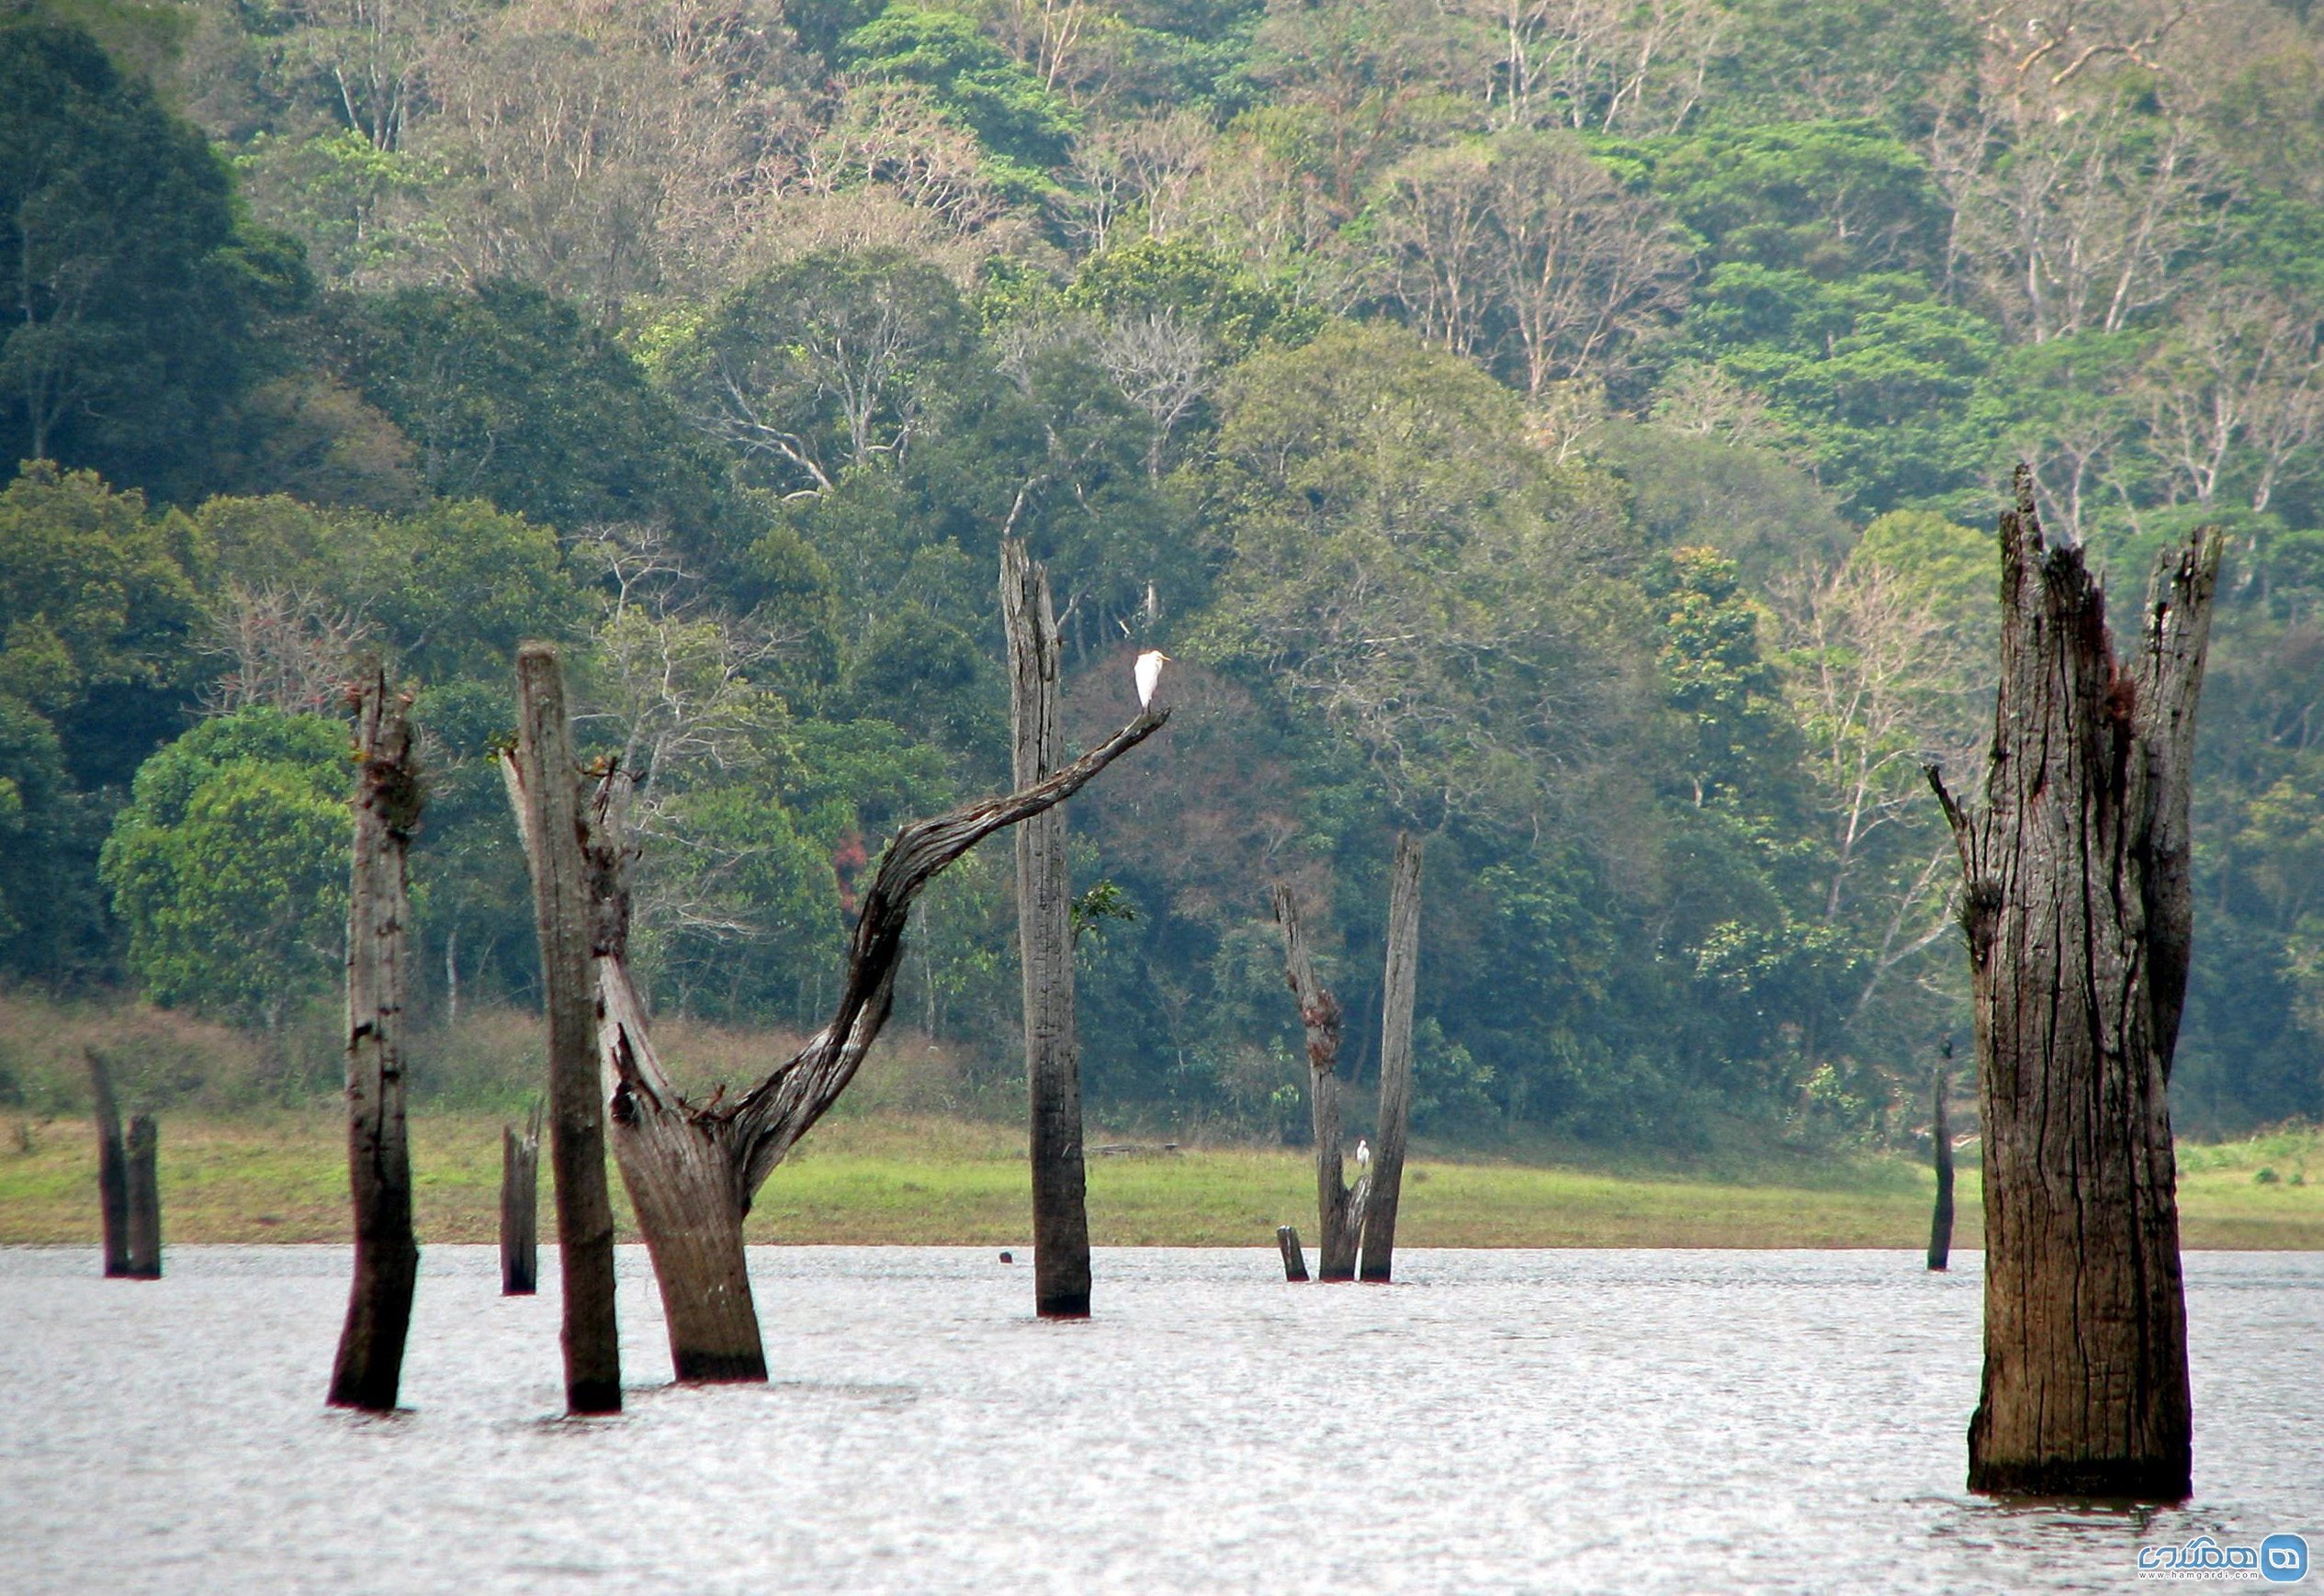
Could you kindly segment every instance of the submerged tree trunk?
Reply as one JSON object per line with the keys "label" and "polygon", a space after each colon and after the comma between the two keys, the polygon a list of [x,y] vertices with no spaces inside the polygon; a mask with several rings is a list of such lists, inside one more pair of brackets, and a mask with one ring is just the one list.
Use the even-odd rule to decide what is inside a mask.
{"label": "submerged tree trunk", "polygon": [[401,1047],[407,989],[409,844],[423,807],[423,792],[406,709],[375,662],[358,687],[351,882],[346,945],[345,1058],[350,1185],[355,1231],[354,1276],[328,1399],[330,1405],[387,1412],[395,1409],[417,1273]]}
{"label": "submerged tree trunk", "polygon": [[[1039,784],[908,825],[890,842],[856,921],[845,975],[833,1019],[754,1087],[734,1099],[721,1087],[699,1106],[681,1095],[659,1059],[627,963],[631,868],[637,853],[625,824],[626,774],[608,770],[577,824],[574,869],[584,876],[602,1024],[598,1028],[598,1090],[612,1121],[614,1148],[655,1268],[680,1380],[764,1379],[764,1348],[750,1291],[741,1226],[756,1192],[788,1152],[844,1092],[889,1016],[911,905],[931,881],[985,837],[1059,804],[1166,723],[1167,711],[1143,714],[1100,747]],[[566,834],[541,831],[526,786],[534,778],[516,759],[503,757],[502,770],[535,876],[544,874],[544,838]]]}
{"label": "submerged tree trunk", "polygon": [[126,1217],[126,1257],[123,1274],[130,1278],[156,1279],[162,1276],[162,1231],[157,1164],[158,1131],[152,1117],[139,1114],[131,1118],[125,1142],[124,1174]]}
{"label": "submerged tree trunk", "polygon": [[95,1049],[86,1049],[84,1053],[91,1076],[94,1119],[98,1144],[98,1174],[103,1240],[104,1273],[107,1278],[130,1276],[127,1155],[119,1113],[111,1085],[109,1067]]}
{"label": "submerged tree trunk", "polygon": [[1299,1236],[1294,1227],[1285,1225],[1278,1228],[1278,1241],[1288,1282],[1301,1283],[1308,1280],[1309,1276]]}
{"label": "submerged tree trunk", "polygon": [[1360,1276],[1366,1281],[1385,1282],[1391,1279],[1393,1243],[1411,1108],[1413,1027],[1416,993],[1422,849],[1419,840],[1400,832],[1392,874],[1382,1004],[1382,1032],[1377,1146],[1370,1173],[1371,1185],[1364,1212]]}
{"label": "submerged tree trunk", "polygon": [[1344,1180],[1339,1078],[1337,1068],[1343,1028],[1343,1012],[1335,995],[1317,980],[1294,896],[1287,886],[1278,883],[1273,892],[1274,913],[1284,935],[1287,981],[1295,996],[1304,1033],[1317,1188],[1319,1235],[1316,1276],[1324,1282],[1355,1279],[1361,1209]]}
{"label": "submerged tree trunk", "polygon": [[2117,661],[2105,626],[2103,597],[2077,546],[2046,547],[2035,512],[2029,473],[2018,470],[2015,511],[2002,516],[2002,669],[1982,804],[1957,804],[1932,770],[1962,860],[1962,916],[1971,960],[1984,1158],[1986,1354],[1980,1399],[1969,1431],[1969,1488],[1978,1491],[2181,1500],[2189,1492],[2191,1423],[2175,1176],[2166,1090],[2187,982],[2192,925],[2189,789],[2194,727],[2220,545],[2203,532],[2160,565],[2133,656]]}
{"label": "submerged tree trunk", "polygon": [[1933,1076],[1932,1101],[1932,1151],[1935,1179],[1935,1195],[1930,1239],[1925,1264],[1929,1271],[1946,1271],[1955,1218],[1955,1169],[1948,1111],[1952,1044],[1947,1038]]}
{"label": "submerged tree trunk", "polygon": [[581,1414],[620,1411],[622,1405],[615,1304],[614,1227],[604,1168],[604,1101],[598,1090],[596,1005],[590,955],[590,906],[582,881],[576,782],[559,655],[552,646],[524,646],[517,661],[521,728],[513,756],[528,836],[545,840],[531,860],[548,1033],[551,1156],[560,1258],[563,1354],[569,1411]]}
{"label": "submerged tree trunk", "polygon": [[[1015,837],[1018,913],[1029,1101],[1036,1311],[1043,1318],[1081,1318],[1089,1314],[1091,1286],[1065,815],[1061,804],[1021,825]],[[1001,553],[1001,604],[1011,669],[1012,769],[1015,785],[1027,788],[1047,778],[1061,762],[1062,740],[1058,725],[1059,641],[1045,568],[1029,561],[1022,543],[1004,539]]]}
{"label": "submerged tree trunk", "polygon": [[537,1290],[537,1173],[541,1112],[536,1103],[522,1133],[514,1125],[503,1126],[503,1170],[500,1214],[500,1248],[504,1295],[533,1295]]}

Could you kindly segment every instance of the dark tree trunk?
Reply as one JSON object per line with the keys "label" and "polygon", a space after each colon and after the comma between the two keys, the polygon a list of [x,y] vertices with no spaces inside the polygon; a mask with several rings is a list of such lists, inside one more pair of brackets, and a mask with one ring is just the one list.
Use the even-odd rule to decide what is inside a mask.
{"label": "dark tree trunk", "polygon": [[537,1289],[537,1172],[541,1111],[536,1104],[523,1132],[512,1124],[503,1128],[503,1169],[500,1217],[500,1246],[504,1295],[533,1295]]}
{"label": "dark tree trunk", "polygon": [[1299,1236],[1294,1227],[1287,1225],[1279,1227],[1277,1234],[1287,1282],[1303,1283],[1308,1281],[1309,1276]]}
{"label": "dark tree trunk", "polygon": [[[626,776],[608,770],[577,825],[599,1004],[599,1088],[612,1123],[614,1147],[655,1268],[665,1308],[674,1366],[682,1381],[764,1379],[767,1364],[750,1288],[741,1227],[757,1189],[845,1090],[888,1017],[911,906],[929,882],[986,837],[1058,804],[1166,722],[1167,712],[1142,714],[1099,747],[1034,787],[984,800],[906,826],[889,845],[859,914],[837,1008],[830,1022],[746,1095],[731,1099],[720,1086],[705,1104],[689,1103],[660,1064],[627,964],[633,846],[624,818]],[[545,869],[525,772],[515,759],[503,758],[503,772],[536,876]]]}
{"label": "dark tree trunk", "polygon": [[1411,1108],[1413,1027],[1416,993],[1422,849],[1419,840],[1400,832],[1392,874],[1383,991],[1378,1139],[1370,1173],[1371,1186],[1364,1210],[1360,1276],[1366,1281],[1385,1282],[1391,1279],[1393,1243]]}
{"label": "dark tree trunk", "polygon": [[619,1411],[622,1406],[615,1303],[614,1227],[604,1168],[604,1098],[598,1089],[596,1003],[590,952],[590,905],[584,888],[574,767],[559,656],[553,646],[528,644],[519,654],[520,730],[514,755],[529,836],[542,840],[533,856],[533,877],[549,1041],[548,1095],[552,1167],[561,1269],[562,1341],[569,1411],[580,1414]]}
{"label": "dark tree trunk", "polygon": [[1931,1271],[1946,1271],[1955,1218],[1955,1169],[1948,1110],[1951,1046],[1948,1039],[1934,1073],[1932,1094],[1932,1151],[1935,1179],[1935,1196],[1930,1239],[1925,1265]]}
{"label": "dark tree trunk", "polygon": [[1324,1282],[1355,1279],[1361,1209],[1345,1182],[1339,1080],[1337,1066],[1343,1025],[1342,1010],[1335,995],[1316,977],[1294,897],[1287,886],[1278,883],[1273,892],[1274,912],[1285,939],[1287,982],[1293,993],[1304,1030],[1318,1202],[1319,1242],[1316,1275]]}
{"label": "dark tree trunk", "polygon": [[[1015,841],[1023,1017],[1028,1077],[1036,1310],[1043,1318],[1081,1318],[1089,1314],[1091,1285],[1070,916],[1071,904],[1064,810],[1061,804],[1021,825]],[[1029,788],[1050,776],[1061,762],[1062,741],[1058,726],[1059,642],[1045,568],[1028,561],[1022,543],[1003,540],[1000,590],[1012,681],[1012,770],[1015,785]]]}
{"label": "dark tree trunk", "polygon": [[98,1144],[98,1175],[103,1238],[104,1273],[107,1278],[130,1276],[129,1229],[129,1199],[126,1149],[118,1106],[111,1086],[109,1066],[93,1048],[84,1051],[91,1079],[94,1119]]}
{"label": "dark tree trunk", "polygon": [[409,923],[408,852],[423,802],[405,702],[393,695],[383,671],[375,662],[358,686],[351,882],[346,946],[345,1061],[350,1184],[355,1230],[354,1276],[328,1399],[330,1405],[391,1412],[396,1403],[418,1268],[406,1118],[402,1038],[408,982]]}
{"label": "dark tree trunk", "polygon": [[2078,547],[2045,547],[2023,466],[2014,511],[2002,516],[2002,665],[1994,737],[1981,804],[1957,804],[1933,770],[1962,859],[1962,914],[1971,961],[1984,1159],[1986,1355],[1980,1400],[1969,1431],[1969,1488],[1982,1492],[2181,1500],[2190,1489],[2191,1422],[2174,1163],[2166,1089],[2187,981],[2192,926],[2188,808],[2194,728],[2219,546],[2203,532],[2160,565],[2134,655],[2117,661],[2105,625],[2103,597]]}
{"label": "dark tree trunk", "polygon": [[158,1134],[155,1121],[148,1115],[136,1115],[130,1120],[125,1144],[126,1264],[122,1274],[130,1278],[157,1279],[162,1276],[162,1230],[157,1163]]}

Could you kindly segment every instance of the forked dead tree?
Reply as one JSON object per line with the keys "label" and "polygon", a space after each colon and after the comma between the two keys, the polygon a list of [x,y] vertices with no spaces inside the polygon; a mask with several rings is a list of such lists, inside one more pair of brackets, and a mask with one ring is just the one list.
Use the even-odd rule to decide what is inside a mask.
{"label": "forked dead tree", "polygon": [[503,1169],[500,1213],[500,1247],[504,1295],[534,1295],[537,1288],[537,1175],[542,1106],[536,1101],[522,1132],[513,1124],[503,1127]]}
{"label": "forked dead tree", "polygon": [[571,792],[570,769],[545,773],[504,759],[503,770],[535,874],[573,869],[587,882],[580,908],[594,963],[598,1009],[597,1093],[610,1118],[614,1150],[654,1265],[665,1309],[675,1371],[682,1381],[763,1380],[767,1366],[747,1274],[742,1226],[755,1193],[778,1163],[847,1088],[888,1017],[911,904],[933,878],[985,837],[1060,804],[1166,723],[1167,712],[1148,712],[1076,761],[1032,786],[906,826],[890,842],[855,925],[842,988],[831,1020],[754,1087],[730,1099],[722,1086],[700,1105],[681,1095],[658,1058],[628,963],[631,870],[636,852],[623,818],[628,778],[616,769],[603,772],[572,829],[540,827],[531,782],[552,778]]}
{"label": "forked dead tree", "polygon": [[1325,1282],[1357,1279],[1360,1258],[1362,1278],[1384,1282],[1391,1277],[1394,1224],[1410,1113],[1411,1033],[1416,993],[1421,849],[1416,839],[1400,834],[1392,880],[1378,1127],[1380,1146],[1352,1188],[1346,1185],[1338,1058],[1344,1018],[1337,998],[1316,977],[1292,893],[1280,882],[1274,890],[1274,910],[1285,938],[1287,980],[1294,995],[1305,1033],[1318,1198],[1319,1242],[1316,1277]]}
{"label": "forked dead tree", "polygon": [[1947,1269],[1955,1216],[1955,1168],[1947,1101],[1951,1085],[1952,1041],[1948,1037],[1942,1045],[1940,1060],[1933,1071],[1932,1103],[1932,1151],[1935,1187],[1931,1232],[1925,1265],[1929,1271],[1944,1271]]}
{"label": "forked dead tree", "polygon": [[346,946],[345,1056],[350,1179],[355,1245],[353,1280],[328,1399],[331,1405],[377,1411],[394,1411],[417,1276],[401,1043],[405,1018],[409,921],[408,852],[424,801],[405,698],[392,692],[383,669],[374,660],[356,687],[356,781],[353,802],[353,857]]}
{"label": "forked dead tree", "polygon": [[[1064,809],[1060,804],[1025,821],[1015,833],[1016,884],[1030,1120],[1029,1147],[1033,1215],[1035,1309],[1042,1318],[1086,1318],[1090,1310],[1091,1282],[1071,923],[1071,900]],[[1004,538],[1001,549],[1000,597],[1011,672],[1012,781],[1022,789],[1049,777],[1061,761],[1063,743],[1058,723],[1060,646],[1045,567],[1029,560],[1023,543]]]}
{"label": "forked dead tree", "polygon": [[2046,546],[2024,467],[2000,529],[2003,618],[1995,728],[1981,804],[1958,803],[1930,770],[1957,841],[1963,874],[1961,917],[1970,955],[1984,1157],[1985,1357],[1981,1395],[1968,1437],[1972,1490],[2182,1500],[2190,1489],[2191,1421],[2174,1162],[2166,1092],[2188,979],[2192,927],[2189,796],[2195,723],[2220,546],[2203,531],[2159,564],[2133,655],[2117,659],[2105,624],[2103,595],[2078,546]]}

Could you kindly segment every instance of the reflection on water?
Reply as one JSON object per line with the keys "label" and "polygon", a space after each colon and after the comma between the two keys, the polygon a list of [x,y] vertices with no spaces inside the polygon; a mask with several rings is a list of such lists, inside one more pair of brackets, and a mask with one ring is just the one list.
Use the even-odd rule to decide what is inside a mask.
{"label": "reflection on water", "polygon": [[427,1248],[403,1388],[411,1412],[370,1421],[322,1409],[348,1271],[344,1249],[176,1247],[160,1284],[100,1281],[94,1252],[0,1249],[0,1586],[11,1591],[1243,1590],[1813,1591],[2115,1590],[2134,1585],[2136,1547],[2206,1533],[2239,1545],[2284,1529],[2324,1539],[2324,1256],[2191,1254],[2197,1500],[2168,1512],[1997,1507],[1962,1494],[1963,1432],[1979,1376],[1977,1255],[1934,1277],[1909,1253],[1407,1252],[1395,1287],[1285,1287],[1273,1251],[1101,1251],[1095,1322],[1033,1321],[1028,1266],[958,1249],[754,1249],[753,1268],[775,1379],[767,1388],[672,1388],[657,1305],[637,1249],[621,1259],[628,1413],[614,1421],[553,1422],[559,1396],[553,1249],[538,1298],[501,1298],[491,1249]]}

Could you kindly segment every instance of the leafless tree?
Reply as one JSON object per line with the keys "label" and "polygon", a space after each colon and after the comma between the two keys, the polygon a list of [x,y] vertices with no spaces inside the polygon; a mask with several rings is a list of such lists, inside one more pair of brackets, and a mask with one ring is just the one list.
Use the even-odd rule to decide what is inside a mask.
{"label": "leafless tree", "polygon": [[1148,416],[1151,431],[1145,463],[1150,478],[1158,478],[1172,434],[1190,409],[1216,385],[1216,371],[1213,352],[1201,328],[1169,307],[1115,318],[1106,325],[1095,345],[1100,363],[1126,397]]}
{"label": "leafless tree", "polygon": [[2278,486],[2324,466],[2314,446],[2324,437],[2324,311],[2310,300],[2265,286],[2223,284],[2191,298],[2173,331],[2157,346],[2137,386],[2149,422],[2150,445],[2167,466],[2171,498],[2212,504],[2230,478],[2244,488],[2252,510],[2267,511]]}
{"label": "leafless tree", "polygon": [[1695,0],[1463,0],[1461,9],[1491,28],[1498,53],[1490,90],[1498,123],[1519,127],[1560,126],[1579,130],[1664,132],[1681,127],[1698,101],[1727,17],[1720,8]]}
{"label": "leafless tree", "polygon": [[305,590],[231,582],[207,608],[202,652],[225,662],[225,670],[201,691],[201,702],[206,714],[221,715],[261,704],[293,714],[333,714],[341,707],[357,654],[374,640],[371,625],[355,612]]}

